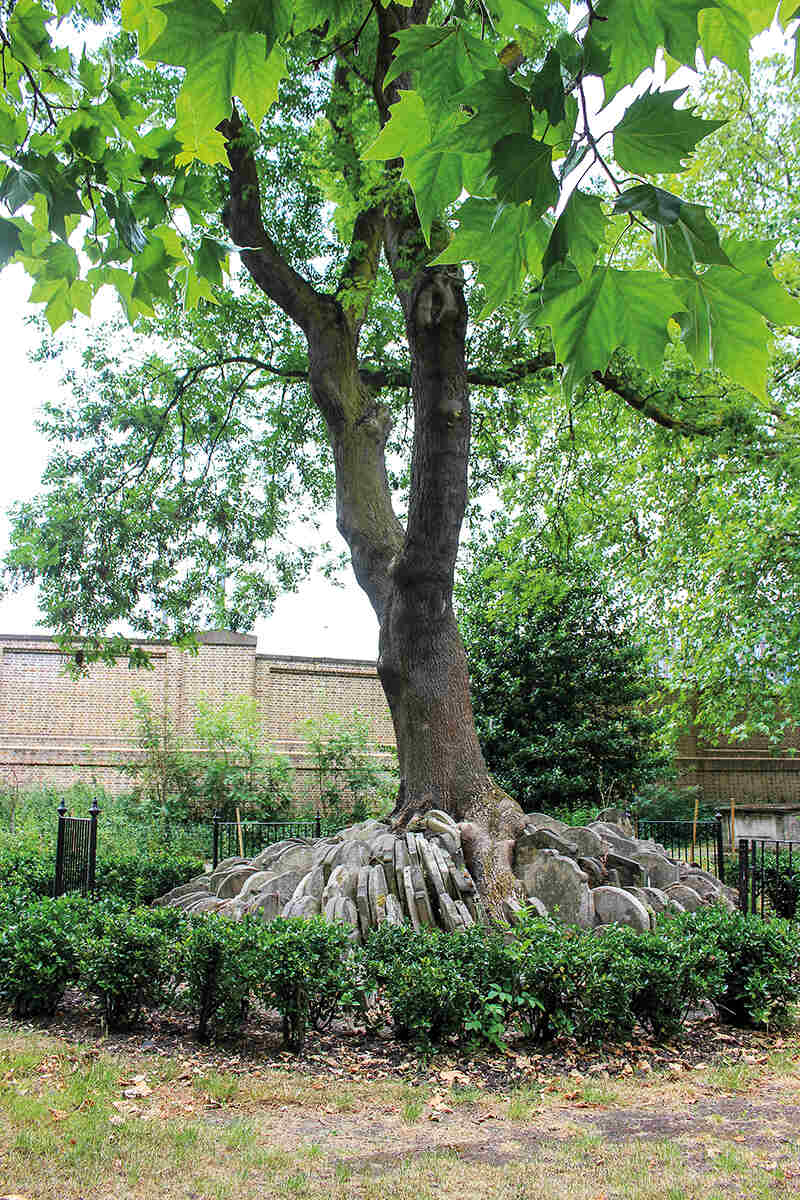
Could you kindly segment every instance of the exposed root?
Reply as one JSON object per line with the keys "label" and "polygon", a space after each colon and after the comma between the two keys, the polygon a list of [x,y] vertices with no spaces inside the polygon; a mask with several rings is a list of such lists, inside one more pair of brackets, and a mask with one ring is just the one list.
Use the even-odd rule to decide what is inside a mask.
{"label": "exposed root", "polygon": [[[499,923],[506,920],[503,901],[513,896],[524,900],[524,893],[513,872],[514,843],[524,827],[524,815],[518,803],[493,781],[489,779],[485,793],[471,799],[460,811],[452,814],[459,825],[466,864],[491,918]],[[397,805],[390,818],[391,827],[396,831],[406,828],[414,817],[435,806],[419,797],[410,797],[401,789]]]}

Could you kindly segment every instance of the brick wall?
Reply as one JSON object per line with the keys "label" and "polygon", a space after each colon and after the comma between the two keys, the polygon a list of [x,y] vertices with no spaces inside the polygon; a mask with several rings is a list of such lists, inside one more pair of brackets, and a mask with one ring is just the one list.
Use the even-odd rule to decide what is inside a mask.
{"label": "brick wall", "polygon": [[732,798],[737,803],[800,803],[800,757],[791,752],[800,749],[800,729],[794,728],[777,748],[765,737],[753,737],[742,742],[729,742],[723,739],[705,741],[690,730],[679,740],[676,762],[680,786],[698,786],[702,800],[707,806],[728,807]]}
{"label": "brick wall", "polygon": [[196,655],[163,643],[144,643],[153,670],[132,670],[125,664],[92,666],[87,675],[75,680],[65,672],[65,660],[50,637],[39,635],[0,635],[0,780],[11,777],[23,786],[46,783],[58,786],[93,780],[114,793],[131,787],[121,767],[137,757],[132,693],[136,690],[147,694],[155,714],[167,714],[179,736],[190,745],[197,699],[204,698],[214,702],[242,694],[256,698],[261,713],[265,744],[291,756],[299,798],[313,796],[314,780],[299,723],[308,716],[319,717],[331,712],[349,716],[356,708],[370,720],[376,757],[386,759],[383,747],[395,744],[390,716],[373,662],[278,656],[256,654],[256,637],[222,631],[202,634]]}

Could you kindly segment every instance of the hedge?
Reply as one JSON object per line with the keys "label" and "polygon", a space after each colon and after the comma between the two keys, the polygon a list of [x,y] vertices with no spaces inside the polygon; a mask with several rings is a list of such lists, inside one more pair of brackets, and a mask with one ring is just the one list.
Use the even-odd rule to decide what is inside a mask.
{"label": "hedge", "polygon": [[617,925],[586,933],[527,913],[510,939],[501,932],[477,926],[461,934],[383,925],[361,947],[352,946],[350,928],[317,918],[230,921],[212,914],[192,917],[173,909],[128,909],[118,897],[95,903],[75,897],[33,899],[17,890],[0,894],[0,1002],[18,1017],[54,1014],[68,985],[97,997],[108,1028],[130,1028],[146,1013],[177,1005],[190,1015],[200,1040],[235,1034],[253,1004],[279,1013],[286,1047],[300,1051],[310,1026],[322,1027],[338,1016],[355,1014],[366,1025],[390,1021],[396,1037],[426,1046],[448,1039],[499,1044],[511,1029],[537,1044],[565,1034],[587,1043],[628,1038],[638,1021],[659,1037],[674,1036],[692,1008],[712,1003],[722,1021],[760,1028],[775,1028],[790,1022],[800,980],[800,931],[790,922],[742,915],[714,907],[662,920],[655,930],[643,934]]}

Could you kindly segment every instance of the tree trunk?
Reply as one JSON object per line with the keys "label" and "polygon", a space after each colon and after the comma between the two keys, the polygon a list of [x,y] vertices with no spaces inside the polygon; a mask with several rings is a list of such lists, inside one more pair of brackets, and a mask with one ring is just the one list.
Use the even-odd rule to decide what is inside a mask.
{"label": "tree trunk", "polygon": [[375,274],[380,232],[404,314],[410,354],[414,425],[408,519],[404,530],[393,511],[385,463],[385,446],[392,419],[358,371],[358,340],[365,309],[346,309],[335,297],[318,293],[286,263],[264,229],[260,216],[256,167],[240,137],[237,115],[224,124],[231,164],[231,195],[225,219],[243,250],[242,259],[258,285],[296,321],[307,337],[311,394],[326,423],[335,461],[338,528],[349,546],[356,578],[370,599],[380,624],[379,672],[394,723],[402,782],[393,821],[401,829],[417,814],[438,807],[460,823],[466,862],[491,913],[502,917],[502,900],[517,888],[511,869],[513,842],[525,822],[520,807],[490,780],[477,738],[471,704],[466,658],[452,608],[455,562],[467,496],[470,414],[465,355],[467,312],[460,270],[423,266],[430,256],[413,209],[385,217],[369,209],[357,223],[358,241],[370,251],[352,260],[360,276]]}

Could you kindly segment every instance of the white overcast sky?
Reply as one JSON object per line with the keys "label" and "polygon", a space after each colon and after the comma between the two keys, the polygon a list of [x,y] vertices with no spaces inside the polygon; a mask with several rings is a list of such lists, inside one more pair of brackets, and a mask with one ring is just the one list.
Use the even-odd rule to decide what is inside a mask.
{"label": "white overcast sky", "polygon": [[[27,305],[31,283],[20,266],[12,266],[0,274],[0,326],[3,330],[2,385],[4,422],[0,439],[0,557],[7,550],[9,535],[8,508],[15,502],[35,495],[48,454],[48,445],[35,428],[35,419],[45,399],[62,391],[66,400],[69,394],[59,381],[60,365],[32,363],[28,357],[38,340],[36,330],[27,325],[24,318],[42,307]],[[371,659],[377,657],[377,621],[365,596],[352,580],[345,577],[345,587],[331,585],[322,577],[313,577],[295,594],[287,595],[278,600],[273,616],[258,623],[254,632],[258,635],[260,652]],[[0,634],[42,632],[34,587],[0,598]],[[330,516],[332,536],[338,538]]]}

